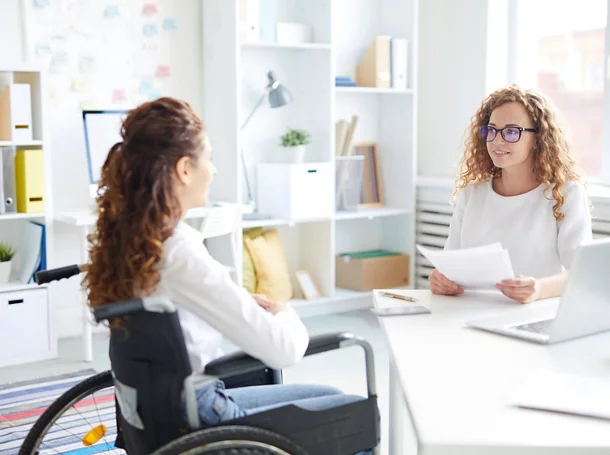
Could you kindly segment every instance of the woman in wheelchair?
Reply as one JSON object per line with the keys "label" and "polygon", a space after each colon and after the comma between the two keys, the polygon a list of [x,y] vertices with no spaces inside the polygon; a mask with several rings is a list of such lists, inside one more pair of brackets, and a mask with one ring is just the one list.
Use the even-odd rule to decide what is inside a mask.
{"label": "woman in wheelchair", "polygon": [[[207,205],[209,188],[217,171],[212,162],[212,146],[201,121],[188,104],[171,98],[164,98],[142,105],[129,112],[121,126],[122,141],[112,147],[103,166],[97,201],[99,215],[95,231],[90,236],[90,264],[84,280],[91,307],[146,296],[164,296],[176,305],[191,367],[194,372],[203,372],[207,364],[219,356],[222,336],[226,337],[245,352],[272,368],[279,369],[296,364],[304,356],[309,340],[306,328],[294,310],[287,303],[270,301],[263,296],[251,295],[233,282],[226,267],[214,260],[207,251],[200,232],[182,221],[190,208]],[[213,425],[291,403],[308,410],[326,409],[365,399],[328,386],[278,384],[229,389],[218,379],[195,391],[202,425]],[[121,324],[119,320],[115,329],[119,331]]]}

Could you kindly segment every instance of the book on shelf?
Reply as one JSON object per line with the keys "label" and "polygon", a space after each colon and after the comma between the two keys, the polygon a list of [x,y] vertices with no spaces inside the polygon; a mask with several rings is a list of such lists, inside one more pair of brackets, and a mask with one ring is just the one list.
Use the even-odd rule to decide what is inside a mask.
{"label": "book on shelf", "polygon": [[336,123],[336,156],[350,156],[352,146],[355,129],[357,125],[358,119],[358,115],[352,115],[350,122],[342,119]]}
{"label": "book on shelf", "polygon": [[347,76],[336,76],[335,79],[335,86],[338,87],[355,87],[358,85],[357,84],[351,77]]}

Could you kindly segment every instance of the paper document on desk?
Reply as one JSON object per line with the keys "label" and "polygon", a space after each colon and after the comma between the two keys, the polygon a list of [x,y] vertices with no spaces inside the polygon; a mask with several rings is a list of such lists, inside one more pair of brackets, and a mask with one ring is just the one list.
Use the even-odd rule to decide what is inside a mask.
{"label": "paper document on desk", "polygon": [[495,285],[503,280],[514,278],[514,274],[508,251],[502,248],[500,242],[486,246],[473,248],[453,250],[438,250],[417,245],[418,250],[431,262],[433,266],[449,279],[455,282],[464,289],[495,289]]}
{"label": "paper document on desk", "polygon": [[607,379],[595,378],[574,375],[551,373],[538,373],[524,381],[513,393],[509,401],[514,405],[526,408],[566,413],[605,419],[610,419],[610,390]]}

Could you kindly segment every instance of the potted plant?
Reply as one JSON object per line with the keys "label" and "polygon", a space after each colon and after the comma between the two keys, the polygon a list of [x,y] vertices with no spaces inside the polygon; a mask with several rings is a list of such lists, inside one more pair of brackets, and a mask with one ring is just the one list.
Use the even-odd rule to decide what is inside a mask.
{"label": "potted plant", "polygon": [[4,242],[0,242],[0,284],[8,283],[10,275],[11,269],[11,262],[16,252],[10,244]]}
{"label": "potted plant", "polygon": [[309,142],[310,135],[306,130],[289,129],[285,134],[281,136],[281,145],[290,150],[291,155],[287,161],[296,163],[300,163],[304,161],[306,150],[306,146]]}

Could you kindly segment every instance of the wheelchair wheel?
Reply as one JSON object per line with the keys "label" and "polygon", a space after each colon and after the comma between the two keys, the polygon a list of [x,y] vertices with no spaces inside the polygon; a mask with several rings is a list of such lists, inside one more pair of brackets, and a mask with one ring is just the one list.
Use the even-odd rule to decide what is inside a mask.
{"label": "wheelchair wheel", "polygon": [[116,437],[116,425],[113,378],[110,371],[106,371],[91,377],[69,389],[52,403],[39,418],[33,426],[24,440],[18,455],[43,455],[85,450],[87,454],[107,453],[112,454],[125,454],[124,450],[114,447],[114,441]]}
{"label": "wheelchair wheel", "polygon": [[154,455],[286,455],[308,455],[305,451],[293,442],[278,434],[264,429],[240,425],[215,427],[202,430],[186,435],[166,445],[154,453]]}

